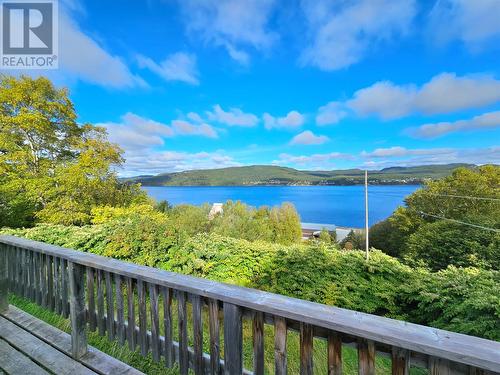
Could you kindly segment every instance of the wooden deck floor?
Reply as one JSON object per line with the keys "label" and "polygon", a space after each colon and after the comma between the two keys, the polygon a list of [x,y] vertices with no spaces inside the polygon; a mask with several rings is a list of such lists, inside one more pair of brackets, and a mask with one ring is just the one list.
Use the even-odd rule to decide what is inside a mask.
{"label": "wooden deck floor", "polygon": [[42,375],[46,374],[69,375],[103,374],[138,375],[143,373],[89,346],[89,352],[80,361],[76,361],[69,356],[71,348],[71,339],[68,334],[57,329],[10,305],[9,312],[0,315],[0,374]]}

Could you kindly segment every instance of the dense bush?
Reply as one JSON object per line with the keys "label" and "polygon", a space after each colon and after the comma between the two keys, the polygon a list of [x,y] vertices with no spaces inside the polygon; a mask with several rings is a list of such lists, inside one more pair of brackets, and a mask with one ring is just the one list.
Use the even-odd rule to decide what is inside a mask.
{"label": "dense bush", "polygon": [[462,333],[479,336],[494,340],[500,341],[500,287],[500,271],[488,271],[475,268],[458,268],[451,266],[446,269],[435,273],[419,272],[419,277],[414,278],[411,283],[401,284],[403,298],[409,304],[404,307],[407,319],[415,322]]}
{"label": "dense bush", "polygon": [[408,263],[414,265],[418,264],[429,268],[435,270],[445,269],[450,264],[459,267],[474,267],[500,269],[500,234],[494,232],[467,226],[457,223],[442,221],[437,221],[423,225],[414,233],[409,237],[404,255]]}
{"label": "dense bush", "polygon": [[352,230],[348,233],[348,235],[339,243],[340,247],[348,250],[359,249],[364,249],[366,248],[365,237],[363,233],[357,230],[356,231]]}
{"label": "dense bush", "polygon": [[213,221],[213,232],[229,237],[245,239],[250,241],[261,240],[283,244],[290,244],[300,242],[302,237],[300,218],[294,206],[289,203],[284,203],[280,206],[269,208],[264,206],[257,209],[249,206],[239,201],[228,201],[223,206],[223,213],[216,216]]}
{"label": "dense bush", "polygon": [[379,251],[372,251],[369,264],[365,260],[365,254],[361,251],[341,251],[327,247],[303,247],[285,248],[279,249],[263,271],[261,276],[256,280],[256,284],[259,288],[294,297],[380,315],[385,315],[396,317],[401,315],[398,304],[399,287],[412,279],[412,270],[395,259],[388,256]]}
{"label": "dense bush", "polygon": [[[423,264],[435,270],[445,268],[449,265],[462,266],[478,266],[499,269],[499,234],[494,232],[500,228],[500,166],[488,165],[473,170],[464,168],[457,169],[448,177],[427,183],[423,188],[419,189],[405,199],[406,207],[400,207],[386,220],[373,226],[370,232],[371,244],[391,255],[396,256],[413,264]],[[481,226],[489,229],[477,228]]]}
{"label": "dense bush", "polygon": [[185,242],[181,246],[173,247],[170,252],[168,261],[160,265],[164,269],[177,272],[250,287],[255,286],[255,280],[274,258],[274,253],[285,246],[261,241],[251,242],[244,240],[221,236],[217,234],[200,234]]}

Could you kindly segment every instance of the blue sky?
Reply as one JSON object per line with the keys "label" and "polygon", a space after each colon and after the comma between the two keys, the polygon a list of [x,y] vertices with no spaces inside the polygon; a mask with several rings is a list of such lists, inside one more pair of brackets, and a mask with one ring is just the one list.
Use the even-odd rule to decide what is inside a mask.
{"label": "blue sky", "polygon": [[336,169],[356,167],[375,169],[391,166],[449,162],[500,163],[500,1],[496,0],[331,0],[280,1],[276,0],[218,0],[140,1],[124,0],[119,2],[102,1],[60,2],[59,47],[60,54],[59,69],[48,74],[57,84],[68,86],[81,121],[106,126],[112,140],[124,149],[126,162],[120,174],[131,175],[254,164],[273,164],[303,169]]}

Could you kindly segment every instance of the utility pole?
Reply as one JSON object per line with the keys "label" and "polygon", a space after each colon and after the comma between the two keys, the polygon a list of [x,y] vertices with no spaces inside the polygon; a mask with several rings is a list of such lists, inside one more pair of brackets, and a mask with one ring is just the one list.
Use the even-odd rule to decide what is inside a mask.
{"label": "utility pole", "polygon": [[366,244],[365,242],[366,255],[366,259],[368,262],[369,258],[369,234],[368,213],[368,172],[369,171],[365,170],[365,238]]}

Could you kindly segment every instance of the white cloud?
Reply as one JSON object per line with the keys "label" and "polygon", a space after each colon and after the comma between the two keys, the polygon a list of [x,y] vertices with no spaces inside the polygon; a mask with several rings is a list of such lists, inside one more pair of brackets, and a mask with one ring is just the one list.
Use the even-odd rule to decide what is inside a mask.
{"label": "white cloud", "polygon": [[192,35],[199,37],[205,42],[216,46],[225,48],[230,56],[239,63],[245,64],[249,62],[249,55],[242,48],[251,47],[257,50],[267,50],[278,38],[277,34],[269,30],[268,23],[275,4],[275,0],[206,0],[201,2],[197,0],[178,0],[185,23],[187,31]]}
{"label": "white cloud", "polygon": [[116,123],[110,122],[96,124],[105,128],[108,132],[110,141],[119,145],[127,152],[164,145],[163,137],[170,137],[174,136],[174,132],[171,127],[165,124],[142,117],[132,113],[128,113],[122,116],[121,123]]}
{"label": "white cloud", "polygon": [[154,174],[170,172],[174,172],[197,169],[204,169],[221,168],[242,165],[231,157],[227,155],[222,151],[210,152],[200,152],[192,153],[172,151],[162,151],[158,152],[151,152],[135,153],[128,156],[121,172],[122,176],[131,176],[149,174]]}
{"label": "white cloud", "polygon": [[389,81],[378,82],[371,86],[357,91],[351,100],[347,101],[346,105],[360,115],[376,115],[384,119],[393,119],[416,113],[432,114],[445,113],[486,106],[500,101],[500,81],[491,76],[483,75],[471,75],[458,77],[453,73],[441,73],[420,87],[413,85],[397,85]]}
{"label": "white cloud", "polygon": [[409,133],[418,138],[435,138],[450,133],[460,131],[467,131],[500,128],[500,111],[495,111],[476,116],[471,119],[452,122],[443,122],[423,125],[417,128],[408,130]]}
{"label": "white cloud", "polygon": [[375,114],[385,119],[390,119],[402,117],[412,112],[416,89],[412,85],[404,86],[398,86],[386,81],[384,82],[378,82],[371,86],[357,91],[352,99],[347,102],[347,106],[354,110],[357,114],[364,115],[368,115]]}
{"label": "white cloud", "polygon": [[361,154],[362,157],[369,158],[399,157],[413,156],[424,155],[439,155],[448,154],[453,151],[453,149],[447,148],[421,149],[409,149],[399,146],[395,146],[388,148],[378,148],[371,152],[367,152],[363,151]]}
{"label": "white cloud", "polygon": [[127,113],[121,117],[121,123],[108,122],[96,124],[107,129],[110,141],[119,145],[125,150],[127,156],[129,152],[135,152],[139,150],[163,146],[165,143],[164,138],[168,138],[180,135],[201,136],[212,138],[219,137],[216,131],[211,125],[204,123],[198,124],[194,124],[184,120],[173,120],[170,125],[159,122],[131,113]]}
{"label": "white cloud", "polygon": [[259,121],[258,117],[253,114],[249,113],[244,113],[241,109],[235,108],[230,108],[229,111],[224,111],[220,105],[216,105],[213,107],[213,111],[207,111],[206,114],[209,120],[224,124],[230,126],[234,126],[251,127],[256,125]]}
{"label": "white cloud", "polygon": [[378,169],[396,166],[414,166],[432,164],[467,163],[476,164],[487,164],[491,163],[496,164],[500,163],[500,146],[492,146],[494,147],[481,148],[459,149],[452,148],[420,149],[406,149],[399,147],[395,147],[387,149],[381,149],[368,153],[361,154],[366,158],[374,158],[375,160],[368,160],[363,163],[363,167]]}
{"label": "white cloud", "polygon": [[429,32],[432,36],[433,40],[439,43],[445,43],[454,40],[459,40],[472,49],[484,48],[486,43],[494,40],[500,38],[500,1],[496,0],[442,0],[437,1],[429,17]]}
{"label": "white cloud", "polygon": [[203,120],[200,115],[194,112],[190,112],[187,114],[187,118],[197,123],[199,123],[203,122]]}
{"label": "white cloud", "polygon": [[318,145],[323,144],[329,141],[328,137],[323,135],[315,136],[311,131],[307,130],[293,137],[291,141],[290,142],[291,145]]}
{"label": "white cloud", "polygon": [[199,85],[198,73],[195,55],[181,52],[177,52],[169,56],[159,64],[147,57],[139,55],[138,60],[139,66],[142,68],[146,68],[168,81],[180,81],[194,85]]}
{"label": "white cloud", "polygon": [[303,51],[300,61],[304,64],[315,66],[323,70],[334,70],[347,67],[361,60],[369,51],[370,47],[380,42],[389,40],[399,36],[407,34],[411,23],[416,13],[416,0],[367,0],[347,1],[303,0],[301,3],[312,39],[311,47]]}
{"label": "white cloud", "polygon": [[218,135],[216,131],[211,125],[204,123],[198,125],[190,123],[190,122],[182,120],[172,120],[172,126],[176,134],[191,135],[200,135],[205,136],[211,138],[218,138]]}
{"label": "white cloud", "polygon": [[323,106],[318,109],[318,113],[316,117],[316,124],[320,126],[327,125],[336,124],[342,120],[343,118],[347,116],[347,112],[345,110],[343,103],[336,101],[332,101]]}
{"label": "white cloud", "polygon": [[166,139],[178,136],[202,136],[210,138],[217,138],[218,134],[213,127],[205,123],[194,124],[184,120],[173,120],[169,125],[136,115],[132,113],[128,113],[121,117],[121,123],[101,123],[97,125],[107,129],[110,141],[116,143],[124,150],[125,164],[120,172],[123,176],[127,176],[194,169],[203,169],[239,165],[232,157],[225,155],[223,151],[219,151],[210,153],[206,152],[191,153],[160,150],[166,145]]}
{"label": "white cloud", "polygon": [[286,116],[282,117],[274,117],[268,113],[264,113],[263,118],[264,124],[266,129],[279,128],[295,128],[299,127],[303,125],[305,121],[305,116],[299,112],[294,110],[289,112]]}
{"label": "white cloud", "polygon": [[319,154],[305,155],[292,155],[285,153],[280,154],[278,159],[273,161],[272,164],[279,165],[286,165],[295,164],[303,166],[307,165],[314,168],[324,168],[331,167],[331,163],[336,160],[353,160],[354,158],[352,155],[338,152],[332,152],[330,153]]}
{"label": "white cloud", "polygon": [[59,69],[56,76],[63,76],[65,80],[79,80],[106,87],[115,88],[128,88],[148,85],[138,76],[133,74],[122,59],[118,56],[114,55],[109,52],[99,43],[86,34],[79,26],[70,13],[70,9],[74,9],[69,2],[67,7],[61,6],[60,12],[59,29],[61,32],[59,34]]}
{"label": "white cloud", "polygon": [[454,74],[450,73],[444,73],[432,78],[431,81],[422,86],[416,99],[416,106],[421,112],[430,114],[451,112],[463,109],[482,107],[500,101],[500,80],[497,80],[491,76],[483,75],[474,75],[458,77]]}

